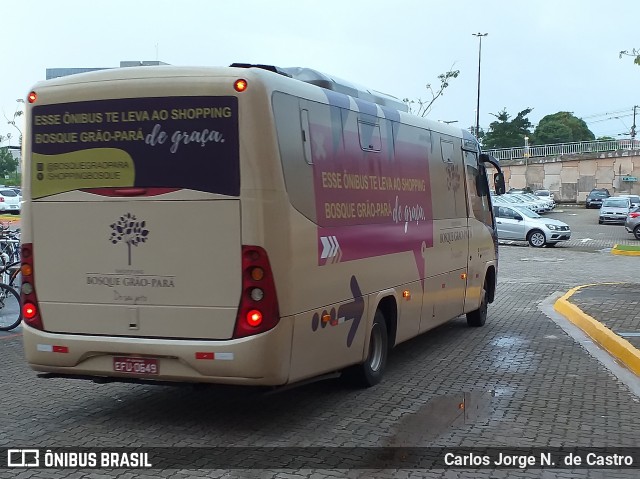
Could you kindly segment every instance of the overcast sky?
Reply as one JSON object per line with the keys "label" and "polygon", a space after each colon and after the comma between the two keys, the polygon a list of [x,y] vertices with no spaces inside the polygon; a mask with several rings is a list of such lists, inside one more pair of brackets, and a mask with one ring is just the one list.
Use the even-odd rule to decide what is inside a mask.
{"label": "overcast sky", "polygon": [[[640,34],[637,24],[640,13],[640,0],[538,0],[532,1],[496,0],[471,1],[449,0],[107,0],[101,2],[82,0],[0,0],[4,45],[0,75],[0,108],[11,119],[19,98],[24,98],[34,83],[44,79],[47,67],[115,67],[123,60],[159,60],[179,66],[215,66],[241,62],[310,67],[400,98],[430,99],[424,84],[438,85],[437,76],[453,67],[460,71],[428,116],[435,120],[455,121],[463,129],[475,124],[479,41],[472,33],[489,33],[482,41],[480,127],[486,129],[504,107],[513,118],[521,109],[534,108],[528,118],[535,124],[545,115],[567,110],[584,119],[596,136],[628,134],[633,121],[633,106],[640,103],[640,68],[629,58],[618,59],[620,50],[640,48]],[[13,134],[12,144],[17,145],[18,132],[1,117],[0,135]]]}

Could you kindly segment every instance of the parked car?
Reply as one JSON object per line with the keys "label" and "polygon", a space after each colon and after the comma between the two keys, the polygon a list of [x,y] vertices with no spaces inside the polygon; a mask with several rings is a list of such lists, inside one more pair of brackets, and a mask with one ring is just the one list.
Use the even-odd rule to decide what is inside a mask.
{"label": "parked car", "polygon": [[544,189],[539,189],[541,190],[536,190],[532,193],[534,194],[541,197],[545,199],[549,199],[553,201],[554,201],[554,195],[550,190]]}
{"label": "parked car", "polygon": [[603,200],[611,196],[607,189],[594,189],[586,196],[586,208],[601,207]]}
{"label": "parked car", "polygon": [[501,195],[493,198],[494,205],[495,204],[524,207],[530,209],[531,211],[538,212],[542,211],[543,207],[538,203],[534,203],[527,199],[522,198],[521,195],[515,194],[511,194],[509,195]]}
{"label": "parked car", "polygon": [[623,197],[610,197],[603,200],[599,215],[599,224],[609,223],[620,224],[624,224],[627,216],[630,210],[630,202],[629,198]]}
{"label": "parked car", "polygon": [[12,187],[8,189],[10,189],[14,191],[18,196],[19,202],[23,201],[22,200],[22,195],[21,188],[13,187]]}
{"label": "parked car", "polygon": [[631,207],[633,209],[639,207],[640,207],[640,195],[622,194],[616,196],[619,197],[625,197],[630,199]]}
{"label": "parked car", "polygon": [[555,205],[551,200],[540,197],[531,193],[527,193],[525,194],[521,194],[522,197],[540,205],[541,205],[543,212],[551,211]]}
{"label": "parked car", "polygon": [[549,247],[555,246],[558,242],[570,239],[571,233],[569,225],[559,220],[548,218],[544,218],[532,211],[526,208],[514,206],[506,206],[500,205],[494,207],[498,237],[501,240],[527,241],[532,247],[541,247],[545,245]]}
{"label": "parked car", "polygon": [[13,214],[19,214],[21,206],[20,203],[20,198],[14,190],[9,188],[0,189],[0,212],[9,212]]}
{"label": "parked car", "polygon": [[628,233],[633,233],[636,239],[640,240],[640,207],[636,207],[636,208],[630,211],[626,218],[625,223],[625,228]]}
{"label": "parked car", "polygon": [[510,188],[508,192],[506,193],[511,194],[531,193],[533,192],[530,187],[527,187],[523,188]]}

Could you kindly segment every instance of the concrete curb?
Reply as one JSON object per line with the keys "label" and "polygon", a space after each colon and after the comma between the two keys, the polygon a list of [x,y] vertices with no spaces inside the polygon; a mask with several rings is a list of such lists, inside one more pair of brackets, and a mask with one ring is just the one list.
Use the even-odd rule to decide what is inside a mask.
{"label": "concrete curb", "polygon": [[640,256],[640,247],[615,244],[614,245],[611,251],[612,254],[620,255],[633,256]]}
{"label": "concrete curb", "polygon": [[581,329],[597,343],[634,373],[640,377],[640,351],[634,347],[631,343],[615,334],[614,332],[569,302],[569,298],[576,292],[585,287],[606,284],[622,284],[620,283],[598,283],[579,286],[571,289],[554,303],[554,309],[565,317],[571,322]]}

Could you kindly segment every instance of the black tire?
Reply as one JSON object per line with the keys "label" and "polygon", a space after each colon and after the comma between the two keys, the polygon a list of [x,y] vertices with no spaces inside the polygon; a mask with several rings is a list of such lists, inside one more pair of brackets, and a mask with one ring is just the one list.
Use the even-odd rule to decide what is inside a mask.
{"label": "black tire", "polygon": [[488,310],[488,304],[489,300],[488,287],[485,279],[482,291],[482,297],[480,305],[478,309],[470,312],[466,314],[467,323],[469,327],[479,327],[483,326],[486,322]]}
{"label": "black tire", "polygon": [[22,282],[22,278],[20,264],[19,262],[11,272],[9,278],[9,285],[16,290],[17,293],[20,294]]}
{"label": "black tire", "polygon": [[386,321],[382,311],[377,310],[371,328],[368,353],[366,360],[362,363],[354,366],[348,369],[344,372],[344,379],[351,384],[360,387],[370,387],[379,383],[383,376],[386,365],[389,348]]}
{"label": "black tire", "polygon": [[5,284],[0,284],[0,331],[9,331],[17,327],[20,323],[22,319],[22,313],[19,296],[16,290]]}
{"label": "black tire", "polygon": [[639,225],[634,228],[633,233],[636,239],[639,240],[640,240],[640,225]]}
{"label": "black tire", "polygon": [[527,240],[532,247],[541,248],[546,242],[546,238],[543,232],[540,230],[535,229],[530,232],[527,236]]}

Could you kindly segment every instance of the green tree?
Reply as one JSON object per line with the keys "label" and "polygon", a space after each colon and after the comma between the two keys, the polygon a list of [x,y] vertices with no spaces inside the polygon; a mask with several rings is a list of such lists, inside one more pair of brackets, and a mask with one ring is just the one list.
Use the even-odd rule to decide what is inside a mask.
{"label": "green tree", "polygon": [[576,117],[570,112],[559,112],[543,117],[538,124],[533,135],[532,142],[536,144],[565,143],[569,142],[590,141],[595,139],[595,135],[591,132],[585,122],[581,119]]}
{"label": "green tree", "polygon": [[450,70],[437,76],[440,81],[440,86],[435,90],[430,83],[425,86],[431,96],[431,100],[421,100],[423,99],[411,100],[408,98],[404,98],[403,101],[409,107],[409,112],[417,116],[425,117],[429,113],[435,101],[443,94],[445,89],[449,86],[450,81],[458,77],[460,72],[459,70],[453,70],[453,64]]}
{"label": "green tree", "polygon": [[15,175],[18,163],[18,162],[10,151],[8,147],[0,147],[0,178],[4,178],[6,175]]}
{"label": "green tree", "polygon": [[634,58],[634,62],[636,65],[640,65],[640,49],[635,49],[635,48],[630,52],[627,50],[621,51],[618,58],[622,58],[624,56],[629,56]]}
{"label": "green tree", "polygon": [[484,149],[505,148],[523,146],[525,136],[531,136],[532,123],[526,117],[533,109],[527,108],[519,112],[513,120],[510,120],[511,117],[504,108],[500,113],[491,115],[496,117],[497,121],[492,122],[489,126],[489,130],[482,136],[482,144]]}

